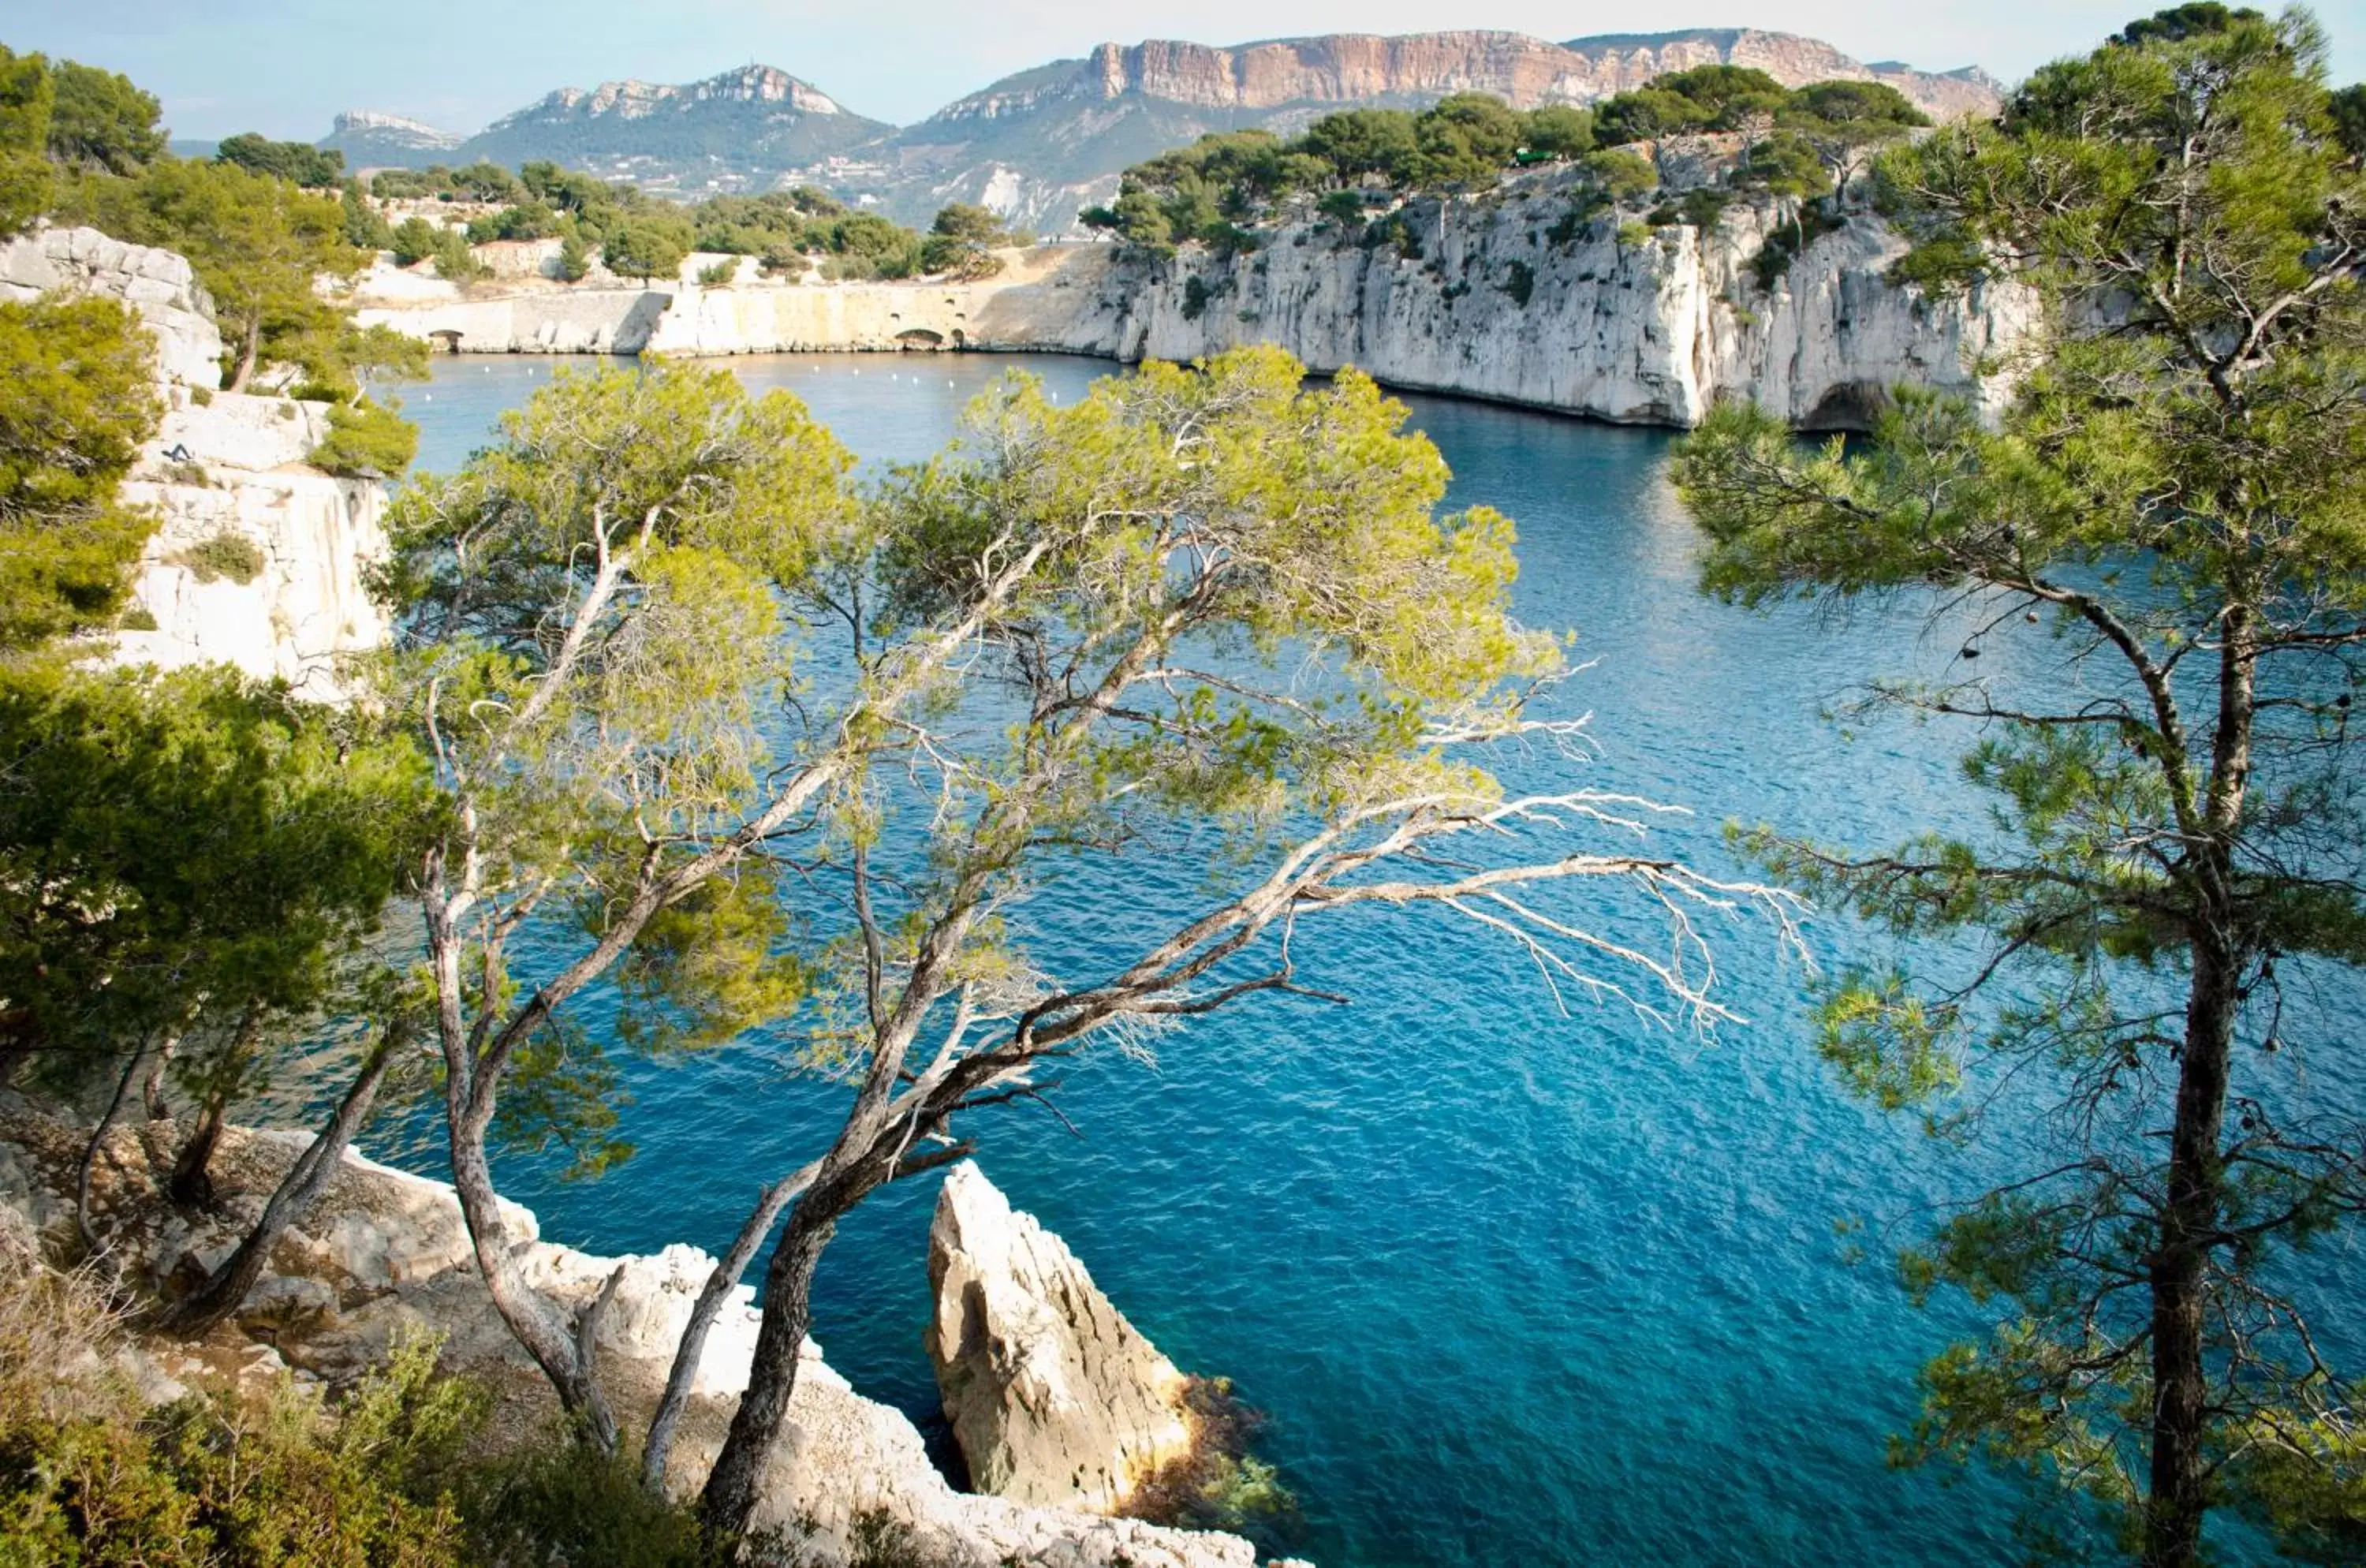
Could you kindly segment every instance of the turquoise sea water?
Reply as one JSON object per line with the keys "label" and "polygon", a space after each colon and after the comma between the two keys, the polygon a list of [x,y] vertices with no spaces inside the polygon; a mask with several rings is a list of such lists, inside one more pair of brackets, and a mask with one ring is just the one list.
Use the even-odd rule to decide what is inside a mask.
{"label": "turquoise sea water", "polygon": [[[2014,1561],[2009,1490],[1994,1479],[1888,1471],[1884,1440],[1911,1421],[1913,1369],[1973,1320],[1958,1307],[1910,1308],[1883,1259],[1932,1202],[1977,1189],[1993,1156],[1950,1155],[1842,1095],[1805,1044],[1797,971],[1758,924],[1714,929],[1723,996],[1750,1019],[1707,1040],[1652,1028],[1617,1004],[1558,1011],[1532,968],[1501,942],[1436,918],[1341,923],[1297,953],[1306,984],[1352,994],[1352,1009],[1290,999],[1246,1004],[1162,1041],[1155,1068],[1110,1053],[1075,1064],[1058,1095],[1077,1136],[1034,1111],[977,1124],[986,1173],[1067,1239],[1125,1313],[1186,1370],[1227,1375],[1272,1421],[1261,1446],[1304,1506],[1290,1548],[1331,1568],[1538,1564],[2000,1564]],[[1832,618],[1802,608],[1760,616],[1696,595],[1695,537],[1662,478],[1668,436],[1448,400],[1411,400],[1456,473],[1454,502],[1496,505],[1519,525],[1523,619],[1577,631],[1588,669],[1556,700],[1594,716],[1592,764],[1538,755],[1515,765],[1526,784],[1586,783],[1689,807],[1655,841],[1716,874],[1736,874],[1717,829],[1733,817],[1857,843],[1882,842],[1967,810],[1945,731],[1886,728],[1846,741],[1821,713],[1871,672],[1944,669],[1966,636],[1909,599]],[[565,1186],[521,1160],[503,1162],[504,1188],[540,1212],[546,1235],[602,1251],[726,1244],[759,1186],[822,1145],[842,1093],[738,1051],[686,1068],[637,1068],[625,1128],[640,1155],[597,1185]],[[855,1386],[931,1422],[935,1395],[920,1345],[930,1182],[883,1191],[842,1228],[818,1280],[817,1338]],[[1110,367],[1087,360],[778,356],[733,363],[751,386],[788,386],[866,460],[918,457],[942,443],[963,400],[1015,365],[1070,400]],[[448,360],[408,399],[427,468],[449,468],[552,372],[550,360]],[[1062,886],[1065,927],[1117,932],[1189,897],[1189,870],[1152,863],[1121,886]],[[2002,639],[1986,648],[1989,671],[2038,671],[2058,649]],[[1818,925],[1809,935],[1825,963],[1846,957],[1850,933]],[[1577,889],[1561,908],[1616,919]],[[2321,1264],[2354,1285],[2355,1258]]]}

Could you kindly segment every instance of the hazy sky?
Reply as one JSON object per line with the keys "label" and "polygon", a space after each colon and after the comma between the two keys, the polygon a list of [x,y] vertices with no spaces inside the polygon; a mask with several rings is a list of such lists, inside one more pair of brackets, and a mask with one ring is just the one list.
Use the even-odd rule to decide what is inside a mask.
{"label": "hazy sky", "polygon": [[[1934,70],[1977,62],[2010,81],[2048,59],[2089,47],[2126,19],[2169,0],[1710,0],[1640,6],[1601,0],[1482,0],[1478,5],[1431,0],[885,0],[832,5],[794,0],[12,0],[0,22],[0,44],[56,53],[123,72],[161,96],[175,135],[209,138],[249,129],[285,138],[317,139],[342,107],[379,108],[466,133],[556,87],[627,76],[662,82],[688,81],[753,61],[781,67],[821,87],[857,113],[906,124],[1002,75],[1109,40],[1177,37],[1212,44],[1336,31],[1403,32],[1451,28],[1504,28],[1557,39],[1600,32],[1743,25],[1816,35],[1865,60],[1900,59]],[[2366,78],[2366,0],[2321,0],[2315,10],[2333,34],[2338,78]]]}

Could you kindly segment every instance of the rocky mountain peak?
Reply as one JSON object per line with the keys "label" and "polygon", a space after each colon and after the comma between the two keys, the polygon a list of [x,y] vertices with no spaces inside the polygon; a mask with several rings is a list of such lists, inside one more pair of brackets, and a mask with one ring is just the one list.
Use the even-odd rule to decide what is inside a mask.
{"label": "rocky mountain peak", "polygon": [[395,115],[363,109],[344,111],[335,116],[332,124],[332,133],[370,132],[408,135],[424,142],[440,142],[456,146],[466,138],[458,134],[443,130],[421,121]]}
{"label": "rocky mountain peak", "polygon": [[682,110],[707,105],[779,105],[800,114],[837,116],[846,113],[836,100],[806,82],[775,67],[753,63],[690,84],[653,84],[629,78],[602,83],[592,90],[563,86],[536,102],[493,123],[489,133],[542,118],[611,116],[630,120],[669,109]]}

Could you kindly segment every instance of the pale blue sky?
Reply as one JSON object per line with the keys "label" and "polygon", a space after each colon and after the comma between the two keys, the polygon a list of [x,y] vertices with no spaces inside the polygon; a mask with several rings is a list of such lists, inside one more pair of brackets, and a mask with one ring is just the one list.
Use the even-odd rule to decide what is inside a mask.
{"label": "pale blue sky", "polygon": [[[685,82],[755,60],[792,71],[869,117],[906,124],[1001,75],[1110,40],[1178,37],[1213,44],[1335,31],[1405,32],[1452,27],[1513,29],[1556,39],[1599,32],[1745,25],[1816,35],[1865,60],[1900,59],[1934,70],[1977,62],[2010,81],[2048,59],[2089,47],[2130,17],[2158,8],[2143,0],[1693,0],[1641,6],[1601,0],[1035,0],[999,6],[975,0],[873,0],[861,6],[797,0],[13,0],[0,22],[0,43],[57,53],[122,71],[161,96],[175,135],[209,138],[245,130],[309,140],[325,133],[337,109],[360,107],[404,114],[464,133],[558,86],[625,76]],[[2366,0],[2325,0],[2315,8],[2332,34],[2338,79],[2366,78]]]}

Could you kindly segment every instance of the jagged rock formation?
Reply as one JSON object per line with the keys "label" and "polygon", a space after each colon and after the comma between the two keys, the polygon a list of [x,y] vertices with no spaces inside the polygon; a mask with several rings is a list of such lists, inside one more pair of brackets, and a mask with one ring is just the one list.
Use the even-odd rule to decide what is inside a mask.
{"label": "jagged rock formation", "polygon": [[[445,1336],[445,1361],[482,1374],[512,1398],[547,1402],[546,1391],[490,1307],[452,1189],[348,1154],[310,1222],[286,1236],[237,1319],[242,1334],[183,1351],[162,1350],[141,1375],[163,1399],[204,1362],[262,1384],[287,1370],[302,1382],[342,1382],[376,1362],[396,1332],[420,1327]],[[859,1561],[858,1522],[883,1520],[907,1533],[919,1560],[956,1568],[1257,1568],[1254,1548],[1234,1535],[1189,1531],[954,1492],[929,1462],[920,1435],[899,1412],[860,1396],[808,1341],[785,1437],[770,1468],[756,1523],[788,1529],[804,1563],[819,1568]],[[212,1167],[221,1210],[195,1219],[174,1214],[159,1195],[175,1150],[175,1124],[162,1121],[116,1130],[96,1168],[93,1221],[110,1256],[135,1283],[167,1288],[226,1254],[308,1139],[306,1134],[227,1130]],[[512,1205],[505,1215],[528,1280],[569,1312],[582,1308],[621,1266],[624,1274],[598,1325],[600,1373],[624,1424],[644,1424],[666,1376],[677,1337],[713,1260],[687,1246],[625,1258],[592,1257],[543,1239],[531,1212]],[[72,1247],[74,1173],[86,1131],[56,1122],[0,1093],[0,1235],[28,1229],[55,1249]],[[745,1287],[714,1326],[674,1451],[669,1482],[684,1492],[703,1483],[747,1379],[758,1315]]]}
{"label": "jagged rock formation", "polygon": [[1261,128],[1290,133],[1323,113],[1355,106],[1420,107],[1455,92],[1492,93],[1524,109],[1546,103],[1587,104],[1668,72],[1718,62],[1763,69],[1788,86],[1838,77],[1884,80],[1941,119],[1994,110],[1997,85],[1974,68],[1940,76],[1892,62],[1871,67],[1815,39],[1750,29],[1699,29],[1682,32],[1592,37],[1554,43],[1514,32],[1470,31],[1390,36],[1333,35],[1219,48],[1175,39],[1102,45],[1083,59],[1054,62],[998,82],[899,133],[886,146],[811,173],[876,196],[902,221],[921,222],[947,199],[982,202],[1044,232],[1064,229],[1081,207],[1109,197],[1123,167],[1210,131]]}
{"label": "jagged rock formation", "polygon": [[[384,549],[384,488],[374,480],[336,479],[305,465],[328,429],[325,404],[220,390],[222,344],[208,300],[185,257],[117,241],[94,230],[43,228],[0,246],[0,299],[28,299],[50,293],[84,293],[129,302],[156,339],[163,422],[122,488],[126,501],[155,510],[161,524],[143,553],[112,658],[169,669],[204,661],[227,661],[255,676],[285,679],[306,696],[332,701],[343,693],[334,666],[341,655],[382,642],[386,623],[361,582],[364,565]],[[218,569],[200,547],[224,537],[244,542],[260,566],[242,581]]]}
{"label": "jagged rock formation", "polygon": [[123,243],[90,228],[41,228],[0,243],[0,299],[24,302],[46,294],[80,294],[117,299],[133,307],[157,342],[160,382],[166,386],[219,387],[222,342],[212,318],[212,308],[186,259],[171,252]]}
{"label": "jagged rock formation", "polygon": [[1182,1400],[1186,1379],[1112,1305],[1063,1241],[1009,1203],[971,1161],[955,1165],[941,1187],[930,1235],[929,1272],[936,1306],[925,1337],[946,1413],[977,1488],[1024,1502],[1110,1511],[1122,1506],[1138,1483],[1165,1464],[1190,1454],[1195,1440]]}
{"label": "jagged rock formation", "polygon": [[768,186],[780,174],[889,135],[893,127],[849,112],[825,93],[783,70],[751,65],[689,85],[656,85],[629,80],[605,83],[592,91],[565,87],[495,122],[455,151],[452,162],[488,159],[510,167],[545,158],[605,176],[691,194]]}
{"label": "jagged rock formation", "polygon": [[383,167],[421,167],[447,160],[468,140],[464,135],[440,130],[411,118],[366,110],[353,110],[336,115],[331,133],[316,145],[344,153],[349,170]]}

